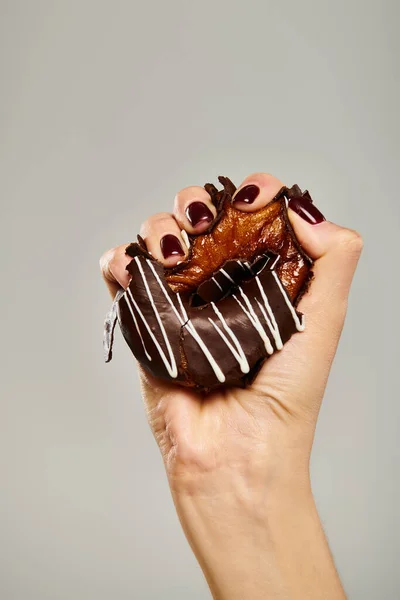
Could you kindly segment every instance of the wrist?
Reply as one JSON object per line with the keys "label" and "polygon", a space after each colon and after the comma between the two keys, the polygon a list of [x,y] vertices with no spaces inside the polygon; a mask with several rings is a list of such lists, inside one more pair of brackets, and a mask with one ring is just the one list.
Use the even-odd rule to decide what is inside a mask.
{"label": "wrist", "polygon": [[239,476],[230,478],[230,485],[213,482],[213,493],[201,493],[173,492],[173,497],[183,529],[209,584],[214,597],[219,600],[234,600],[238,599],[257,600],[265,597],[318,599],[322,597],[334,600],[345,598],[320,522],[315,505],[308,473],[294,473],[291,479],[283,478],[272,485],[247,487],[248,481]]}
{"label": "wrist", "polygon": [[207,490],[197,487],[195,493],[187,493],[188,490],[171,493],[182,525],[191,545],[200,552],[208,553],[207,547],[218,552],[221,548],[238,546],[253,536],[257,539],[263,539],[263,543],[272,542],[277,532],[277,524],[287,521],[290,515],[295,514],[301,519],[306,513],[316,515],[315,506],[310,483],[308,476],[294,478],[290,481],[275,482],[275,486],[247,486],[248,482],[239,475],[222,484],[216,480]]}
{"label": "wrist", "polygon": [[192,523],[203,521],[205,528],[209,523],[211,528],[216,520],[220,519],[220,526],[216,532],[220,531],[224,523],[230,520],[245,521],[251,526],[260,526],[264,528],[268,525],[271,517],[290,510],[295,506],[313,506],[314,504],[308,468],[299,469],[290,474],[282,474],[278,477],[267,472],[261,477],[257,476],[254,472],[246,473],[238,469],[222,469],[207,473],[197,474],[191,477],[187,474],[184,479],[170,483],[173,499],[181,519],[190,527]]}
{"label": "wrist", "polygon": [[195,496],[199,498],[222,497],[226,494],[234,498],[243,499],[250,491],[252,496],[261,495],[264,501],[265,494],[272,495],[287,491],[291,493],[298,489],[303,490],[310,486],[309,464],[312,441],[312,434],[307,431],[289,435],[283,428],[278,435],[270,435],[266,442],[256,443],[249,449],[247,442],[227,451],[223,445],[205,451],[195,445],[178,444],[164,458],[168,478],[172,493],[178,497]]}
{"label": "wrist", "polygon": [[285,561],[286,545],[296,530],[309,528],[309,523],[315,520],[315,509],[310,486],[301,487],[297,486],[265,491],[264,496],[247,491],[240,494],[228,492],[211,497],[201,497],[197,495],[175,494],[174,499],[178,514],[186,536],[207,580],[214,598],[221,600],[234,600],[244,598],[248,600],[256,600],[266,597],[269,590],[279,590],[282,594],[275,597],[291,597],[287,579],[282,573],[282,565]]}

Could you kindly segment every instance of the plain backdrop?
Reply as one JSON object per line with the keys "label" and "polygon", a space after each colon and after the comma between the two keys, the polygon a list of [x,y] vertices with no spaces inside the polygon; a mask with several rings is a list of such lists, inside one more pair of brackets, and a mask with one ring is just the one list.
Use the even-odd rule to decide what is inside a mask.
{"label": "plain backdrop", "polygon": [[220,173],[239,183],[249,172],[265,171],[309,189],[328,219],[359,230],[365,238],[365,248],[351,295],[348,318],[322,408],[312,459],[312,481],[321,517],[349,598],[356,600],[393,600],[400,597],[399,542],[399,311],[398,307],[399,163],[399,5],[397,1],[307,0],[186,1],[0,0],[0,173],[2,272],[1,278],[0,555],[0,598],[6,600],[206,600],[210,594],[177,521],[158,450],[145,420],[133,358],[121,335],[117,336],[113,363],[105,366],[102,355],[103,320],[111,302],[99,274],[98,259],[106,248],[133,240],[143,219],[152,212],[170,211],[175,193],[182,187],[215,181]]}

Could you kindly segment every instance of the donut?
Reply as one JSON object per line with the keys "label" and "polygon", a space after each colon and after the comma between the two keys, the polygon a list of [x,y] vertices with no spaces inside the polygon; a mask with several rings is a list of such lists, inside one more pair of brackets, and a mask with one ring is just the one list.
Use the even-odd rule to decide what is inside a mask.
{"label": "donut", "polygon": [[126,247],[126,254],[132,259],[126,268],[131,278],[127,289],[118,291],[104,324],[104,353],[106,362],[111,361],[115,327],[117,322],[130,349],[143,368],[154,376],[207,393],[222,386],[246,387],[253,381],[265,360],[281,349],[293,334],[305,329],[304,315],[296,309],[312,278],[313,262],[301,248],[288,218],[287,207],[290,199],[301,196],[312,201],[308,191],[304,192],[296,185],[291,188],[283,187],[266,206],[254,212],[246,213],[235,208],[232,198],[236,188],[228,178],[220,176],[221,190],[209,183],[204,186],[217,210],[217,217],[202,235],[188,236],[189,253],[186,260],[172,268],[166,268],[149,253],[142,237]]}

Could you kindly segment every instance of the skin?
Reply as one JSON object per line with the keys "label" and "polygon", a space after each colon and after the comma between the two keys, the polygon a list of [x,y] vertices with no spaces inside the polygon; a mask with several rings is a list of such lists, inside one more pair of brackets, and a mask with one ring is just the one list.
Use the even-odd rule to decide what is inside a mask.
{"label": "skin", "polygon": [[[147,416],[163,458],[173,498],[183,529],[207,580],[214,598],[219,600],[298,599],[341,599],[345,597],[314,503],[309,476],[309,460],[320,406],[346,314],[349,289],[362,248],[362,241],[358,233],[327,221],[312,226],[289,209],[289,217],[299,240],[305,250],[315,261],[315,277],[309,290],[298,306],[306,317],[306,331],[292,337],[282,350],[268,359],[250,388],[221,390],[204,398],[183,388],[155,379],[139,368]],[[177,193],[172,214],[162,213],[150,217],[143,225],[140,232],[153,256],[170,267],[183,258],[164,259],[160,249],[160,238],[167,233],[176,234],[185,250],[181,229],[196,235],[208,227],[207,222],[194,229],[185,216],[185,210],[192,201],[203,201],[216,214],[206,191],[200,187],[189,187]],[[112,296],[130,282],[125,267],[131,259],[124,255],[126,244],[106,252],[100,261],[103,276]],[[244,211],[255,211],[271,200],[283,185],[278,179],[266,173],[256,173],[246,178],[238,189],[249,184],[257,184],[262,191],[253,204],[237,206]]]}

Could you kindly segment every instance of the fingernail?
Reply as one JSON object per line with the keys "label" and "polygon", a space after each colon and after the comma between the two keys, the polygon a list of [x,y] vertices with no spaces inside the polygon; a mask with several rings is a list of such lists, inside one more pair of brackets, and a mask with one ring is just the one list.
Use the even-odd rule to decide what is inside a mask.
{"label": "fingernail", "polygon": [[167,234],[161,239],[160,244],[162,253],[165,259],[176,256],[184,256],[184,252],[182,248],[181,244],[179,240],[175,235],[171,234]]}
{"label": "fingernail", "polygon": [[260,188],[253,184],[245,186],[239,190],[233,199],[233,203],[239,202],[243,202],[247,204],[252,204],[260,193]]}
{"label": "fingernail", "polygon": [[213,221],[214,217],[207,205],[199,201],[197,201],[190,204],[186,209],[185,213],[192,226],[195,227],[201,223],[210,223]]}
{"label": "fingernail", "polygon": [[296,197],[289,200],[288,206],[291,209],[306,221],[313,225],[318,224],[326,220],[322,213],[318,210],[314,204],[310,202],[307,198],[301,197]]}

